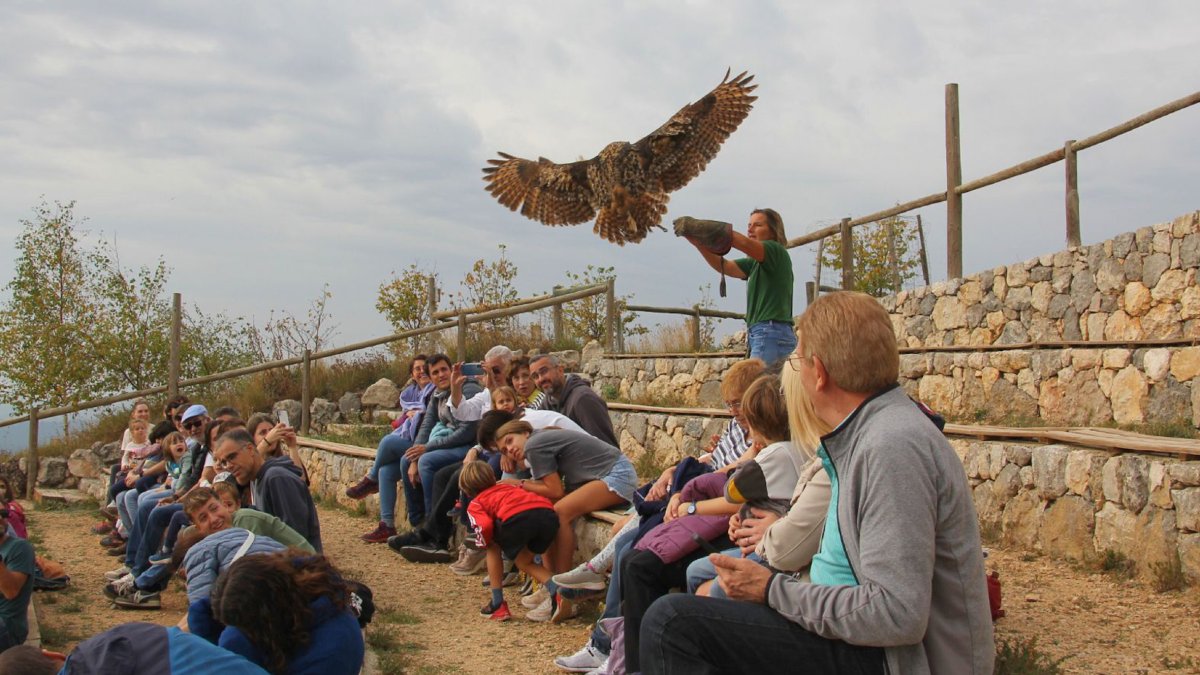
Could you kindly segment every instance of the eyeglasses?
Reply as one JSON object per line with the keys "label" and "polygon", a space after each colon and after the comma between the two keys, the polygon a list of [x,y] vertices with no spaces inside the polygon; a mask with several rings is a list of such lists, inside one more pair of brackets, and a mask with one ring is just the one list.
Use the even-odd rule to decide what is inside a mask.
{"label": "eyeglasses", "polygon": [[735,413],[741,410],[742,404],[740,400],[736,401],[726,401],[725,405],[728,410]]}
{"label": "eyeglasses", "polygon": [[813,357],[803,355],[797,352],[792,352],[788,357],[787,362],[790,368],[795,372],[800,372],[800,367],[799,365],[800,361],[811,359]]}

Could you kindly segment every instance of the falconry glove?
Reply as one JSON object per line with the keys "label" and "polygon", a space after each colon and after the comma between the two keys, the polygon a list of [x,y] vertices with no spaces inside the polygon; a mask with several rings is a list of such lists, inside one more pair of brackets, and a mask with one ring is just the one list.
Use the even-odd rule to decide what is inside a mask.
{"label": "falconry glove", "polygon": [[[733,238],[733,227],[731,223],[711,220],[701,220],[685,216],[675,219],[674,224],[674,229],[676,236],[683,236],[695,245],[716,255],[723,256],[731,250]],[[726,297],[726,287],[724,271],[722,271],[719,292],[720,297]]]}

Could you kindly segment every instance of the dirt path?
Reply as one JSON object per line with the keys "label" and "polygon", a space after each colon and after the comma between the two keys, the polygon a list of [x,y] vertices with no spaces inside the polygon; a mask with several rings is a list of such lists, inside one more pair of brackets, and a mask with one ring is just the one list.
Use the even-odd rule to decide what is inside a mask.
{"label": "dirt path", "polygon": [[[369,520],[332,507],[320,509],[325,552],[346,572],[370,583],[381,613],[370,632],[370,641],[381,654],[383,671],[420,673],[557,672],[550,661],[554,655],[572,652],[585,641],[589,628],[584,619],[557,626],[525,622],[514,593],[508,599],[519,619],[503,624],[490,623],[477,613],[487,597],[478,577],[459,578],[441,566],[414,565],[404,561],[383,545],[365,545],[356,537],[373,526]],[[1075,673],[1127,673],[1200,672],[1200,590],[1156,594],[1144,585],[1019,552],[994,549],[988,565],[1001,570],[1007,614],[997,625],[998,638],[1037,638],[1037,649],[1055,658],[1067,657],[1062,670]],[[31,511],[31,530],[41,553],[64,563],[72,576],[72,588],[54,594],[35,594],[46,648],[66,651],[80,640],[122,622],[135,620],[174,624],[183,615],[183,592],[177,581],[163,597],[164,611],[132,613],[112,609],[100,594],[104,572],[118,565],[103,553],[88,529],[94,521],[90,511]]]}

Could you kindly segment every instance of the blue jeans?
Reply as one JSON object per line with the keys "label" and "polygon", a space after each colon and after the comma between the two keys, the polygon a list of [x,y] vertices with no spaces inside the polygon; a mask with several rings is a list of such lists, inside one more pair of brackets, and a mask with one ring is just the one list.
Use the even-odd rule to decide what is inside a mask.
{"label": "blue jeans", "polygon": [[[694,560],[688,567],[686,573],[688,593],[695,594],[698,587],[704,582],[716,579],[717,575],[714,567],[707,556]],[[715,583],[710,586],[709,597],[716,598],[727,598],[719,583]],[[735,547],[720,552],[724,555],[734,557],[742,557],[739,548]],[[762,564],[762,558],[753,552],[745,558]]]}
{"label": "blue jeans", "polygon": [[637,528],[633,528],[617,537],[613,564],[605,600],[605,607],[604,611],[595,624],[591,636],[591,644],[597,650],[605,654],[611,653],[611,638],[600,628],[599,619],[620,617],[621,595],[619,572],[623,555],[631,549],[638,532]]}
{"label": "blue jeans", "polygon": [[149,557],[158,551],[163,541],[165,533],[174,515],[184,510],[180,503],[172,503],[164,506],[155,505],[149,513],[141,533],[141,537],[131,564],[127,563],[135,575],[144,572],[149,566]]}
{"label": "blue jeans", "polygon": [[851,645],[840,640],[823,638],[790,621],[766,605],[740,601],[706,598],[685,594],[670,594],[657,599],[644,615],[640,636],[640,665],[644,674],[675,673],[697,674],[742,672],[764,674],[798,672],[798,666],[806,672],[881,675],[886,672],[883,648]]}
{"label": "blue jeans", "polygon": [[395,434],[389,434],[382,439],[377,449],[376,457],[368,476],[378,481],[380,501],[380,520],[394,528],[397,496],[397,482],[404,480],[408,517],[409,523],[415,526],[423,520],[423,510],[418,507],[415,511],[413,502],[408,499],[407,478],[408,461],[404,458],[404,454],[412,445],[411,439]]}
{"label": "blue jeans", "polygon": [[761,358],[770,369],[782,362],[797,347],[797,339],[792,325],[778,321],[763,321],[750,326],[748,330],[748,344],[751,358]]}
{"label": "blue jeans", "polygon": [[461,464],[470,449],[470,445],[453,448],[445,448],[426,452],[418,459],[418,472],[421,482],[421,491],[423,499],[423,508],[425,515],[433,512],[433,502],[435,497],[433,493],[434,477],[438,470],[456,463]]}
{"label": "blue jeans", "polygon": [[138,549],[142,541],[144,530],[150,514],[158,502],[172,494],[170,487],[161,489],[149,490],[138,495],[135,490],[130,490],[124,493],[126,506],[133,524],[128,533],[125,561],[126,566],[133,568]]}

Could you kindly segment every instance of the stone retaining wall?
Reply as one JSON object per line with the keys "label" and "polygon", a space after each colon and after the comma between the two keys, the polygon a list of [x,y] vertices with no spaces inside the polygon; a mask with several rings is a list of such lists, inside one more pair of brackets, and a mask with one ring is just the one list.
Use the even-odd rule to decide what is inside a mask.
{"label": "stone retaining wall", "polygon": [[723,406],[719,390],[722,375],[739,357],[718,356],[657,357],[650,355],[637,358],[599,358],[583,361],[582,374],[591,380],[595,389],[607,398],[668,406],[673,405],[719,407]]}
{"label": "stone retaining wall", "polygon": [[[1200,336],[1200,288],[1196,281],[1200,263],[1200,211],[1089,246],[1075,248],[884,298],[901,346],[998,345],[1045,341],[1086,340],[1132,341]],[[1069,349],[976,353],[931,353],[903,355],[901,371],[906,389],[939,410],[961,419],[985,411],[993,418],[1011,417],[1040,418],[1053,423],[1088,424],[1186,421],[1200,427],[1200,392],[1193,386],[1200,371],[1200,346],[1136,349]]]}
{"label": "stone retaining wall", "polygon": [[706,450],[713,435],[721,433],[730,420],[727,416],[713,417],[694,415],[675,415],[639,413],[613,410],[610,414],[622,450],[635,464],[644,478],[654,478],[650,474],[676,463],[685,456],[698,456]]}

